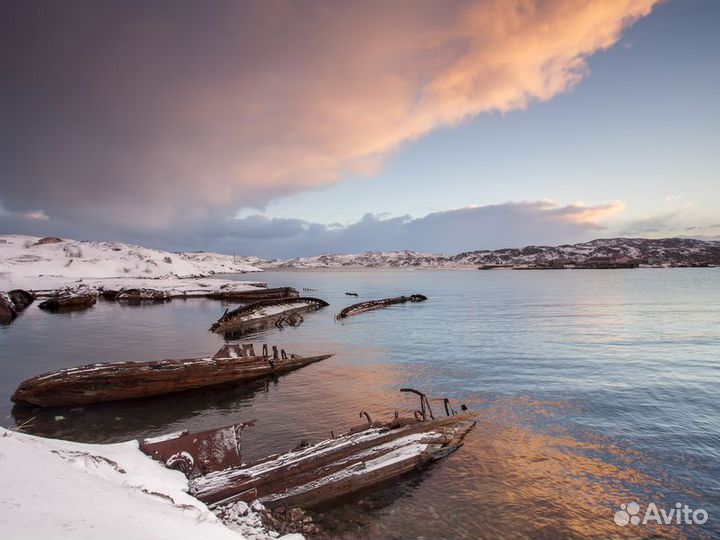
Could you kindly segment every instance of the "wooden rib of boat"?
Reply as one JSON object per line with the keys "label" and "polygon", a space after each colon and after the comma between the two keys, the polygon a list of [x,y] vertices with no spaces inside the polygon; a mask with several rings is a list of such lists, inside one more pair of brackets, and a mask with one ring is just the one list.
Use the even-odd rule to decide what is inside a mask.
{"label": "wooden rib of boat", "polygon": [[273,346],[271,354],[264,344],[262,354],[256,354],[253,345],[247,344],[224,345],[213,357],[137,362],[100,363],[60,370],[37,376],[22,382],[12,397],[13,401],[44,407],[78,405],[139,398],[179,392],[203,387],[233,383],[239,383],[282,374],[331,357],[331,354],[306,357],[290,354]]}
{"label": "wooden rib of boat", "polygon": [[280,287],[276,288],[259,288],[255,290],[237,291],[220,291],[208,294],[208,298],[233,301],[244,303],[248,303],[266,300],[272,300],[284,298],[295,298],[299,297],[299,292],[295,289],[291,287]]}
{"label": "wooden rib of boat", "polygon": [[296,297],[294,298],[283,298],[271,300],[264,300],[251,303],[226,313],[211,326],[210,330],[217,333],[224,333],[229,332],[237,334],[270,325],[281,327],[284,323],[294,326],[303,322],[300,313],[311,311],[328,306],[328,303],[320,299],[312,297]]}
{"label": "wooden rib of boat", "polygon": [[434,461],[445,457],[462,446],[464,437],[475,425],[474,413],[464,412],[456,414],[441,418],[422,418],[419,414],[411,418],[396,418],[387,423],[371,422],[353,429],[343,435],[301,447],[282,455],[269,457],[249,465],[213,471],[190,479],[190,493],[213,508],[243,501],[248,503],[257,499],[270,509],[280,505],[295,506],[307,509],[399,477],[413,470],[420,469]]}
{"label": "wooden rib of boat", "polygon": [[347,307],[340,311],[336,316],[337,320],[369,311],[383,308],[391,305],[409,302],[421,302],[427,300],[427,297],[421,294],[413,294],[408,296],[403,296],[385,299],[373,300],[355,304]]}

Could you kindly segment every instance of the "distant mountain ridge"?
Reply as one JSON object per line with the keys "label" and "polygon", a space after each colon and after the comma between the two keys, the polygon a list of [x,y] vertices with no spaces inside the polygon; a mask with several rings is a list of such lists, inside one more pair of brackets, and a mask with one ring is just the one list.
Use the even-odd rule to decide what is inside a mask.
{"label": "distant mountain ridge", "polygon": [[607,259],[614,260],[632,260],[642,264],[672,266],[689,266],[720,265],[720,241],[708,241],[684,238],[646,239],[636,238],[595,239],[588,242],[555,246],[526,246],[522,248],[471,251],[449,256],[431,254],[412,251],[370,252],[355,254],[328,254],[265,262],[260,265],[266,268],[311,268],[396,267],[445,268],[483,266],[515,266],[530,265],[543,266],[559,262],[581,265],[593,260]]}

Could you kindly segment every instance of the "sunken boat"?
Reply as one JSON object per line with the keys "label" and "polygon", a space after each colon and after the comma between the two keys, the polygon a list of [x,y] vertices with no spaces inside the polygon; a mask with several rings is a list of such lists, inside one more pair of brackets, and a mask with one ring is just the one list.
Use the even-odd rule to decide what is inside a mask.
{"label": "sunken boat", "polygon": [[73,293],[63,293],[52,297],[38,304],[38,308],[48,311],[80,310],[89,308],[96,304],[97,300],[97,295],[93,293],[71,294]]}
{"label": "sunken boat", "polygon": [[181,432],[140,442],[140,449],[169,468],[181,469],[190,479],[190,493],[213,508],[225,507],[240,501],[248,503],[257,500],[270,509],[280,506],[311,508],[351,494],[387,483],[415,470],[419,470],[461,448],[465,435],[475,426],[475,415],[462,406],[460,412],[454,411],[448,399],[443,399],[445,415],[434,416],[427,395],[412,389],[402,389],[420,396],[421,408],[409,417],[400,417],[398,413],[389,422],[374,422],[364,410],[359,415],[367,420],[342,435],[335,435],[314,444],[303,442],[293,450],[281,455],[272,455],[250,464],[243,464],[241,453],[241,430],[249,424],[238,424],[196,434]]}
{"label": "sunken boat", "polygon": [[323,300],[315,297],[299,297],[283,298],[257,301],[227,312],[211,326],[210,330],[216,333],[229,333],[235,336],[269,326],[275,326],[281,329],[283,325],[297,326],[304,320],[301,314],[319,309],[330,305]]}
{"label": "sunken boat", "polygon": [[279,287],[275,288],[259,288],[256,290],[234,291],[220,291],[208,294],[207,298],[247,303],[268,300],[273,300],[285,298],[295,298],[299,297],[299,292],[295,289],[291,287]]}
{"label": "sunken boat", "polygon": [[426,301],[427,297],[421,294],[413,294],[411,295],[384,299],[372,300],[351,305],[340,311],[336,316],[336,320],[344,319],[344,318],[366,312],[384,308],[392,305],[413,302],[413,303]]}
{"label": "sunken boat", "polygon": [[257,354],[252,344],[229,344],[224,346],[212,357],[135,362],[99,363],[55,371],[40,375],[22,382],[12,396],[14,402],[43,407],[80,405],[140,398],[180,392],[205,387],[239,383],[280,375],[328,358],[333,355],[305,356],[289,354],[273,345],[271,352],[264,344],[261,353]]}

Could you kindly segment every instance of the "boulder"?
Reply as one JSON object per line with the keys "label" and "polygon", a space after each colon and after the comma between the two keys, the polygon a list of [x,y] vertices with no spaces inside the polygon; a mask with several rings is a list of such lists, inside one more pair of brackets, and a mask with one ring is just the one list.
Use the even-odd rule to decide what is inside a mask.
{"label": "boulder", "polygon": [[17,316],[17,312],[13,303],[9,296],[5,293],[0,293],[0,324],[8,324],[14,320]]}
{"label": "boulder", "polygon": [[21,311],[31,304],[37,297],[31,292],[20,289],[16,289],[8,292],[7,294],[9,298],[13,303],[17,311]]}
{"label": "boulder", "polygon": [[64,240],[58,237],[45,237],[40,239],[33,245],[40,245],[49,244],[60,243]]}

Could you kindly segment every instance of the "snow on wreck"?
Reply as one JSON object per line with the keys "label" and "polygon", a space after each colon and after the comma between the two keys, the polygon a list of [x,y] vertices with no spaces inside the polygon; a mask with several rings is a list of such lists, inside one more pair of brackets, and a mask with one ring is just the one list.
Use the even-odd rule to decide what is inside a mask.
{"label": "snow on wreck", "polygon": [[224,314],[209,328],[212,332],[225,334],[229,336],[235,337],[273,325],[281,330],[284,325],[295,326],[301,324],[304,320],[301,314],[323,308],[330,304],[319,298],[300,296],[257,301],[240,307]]}

